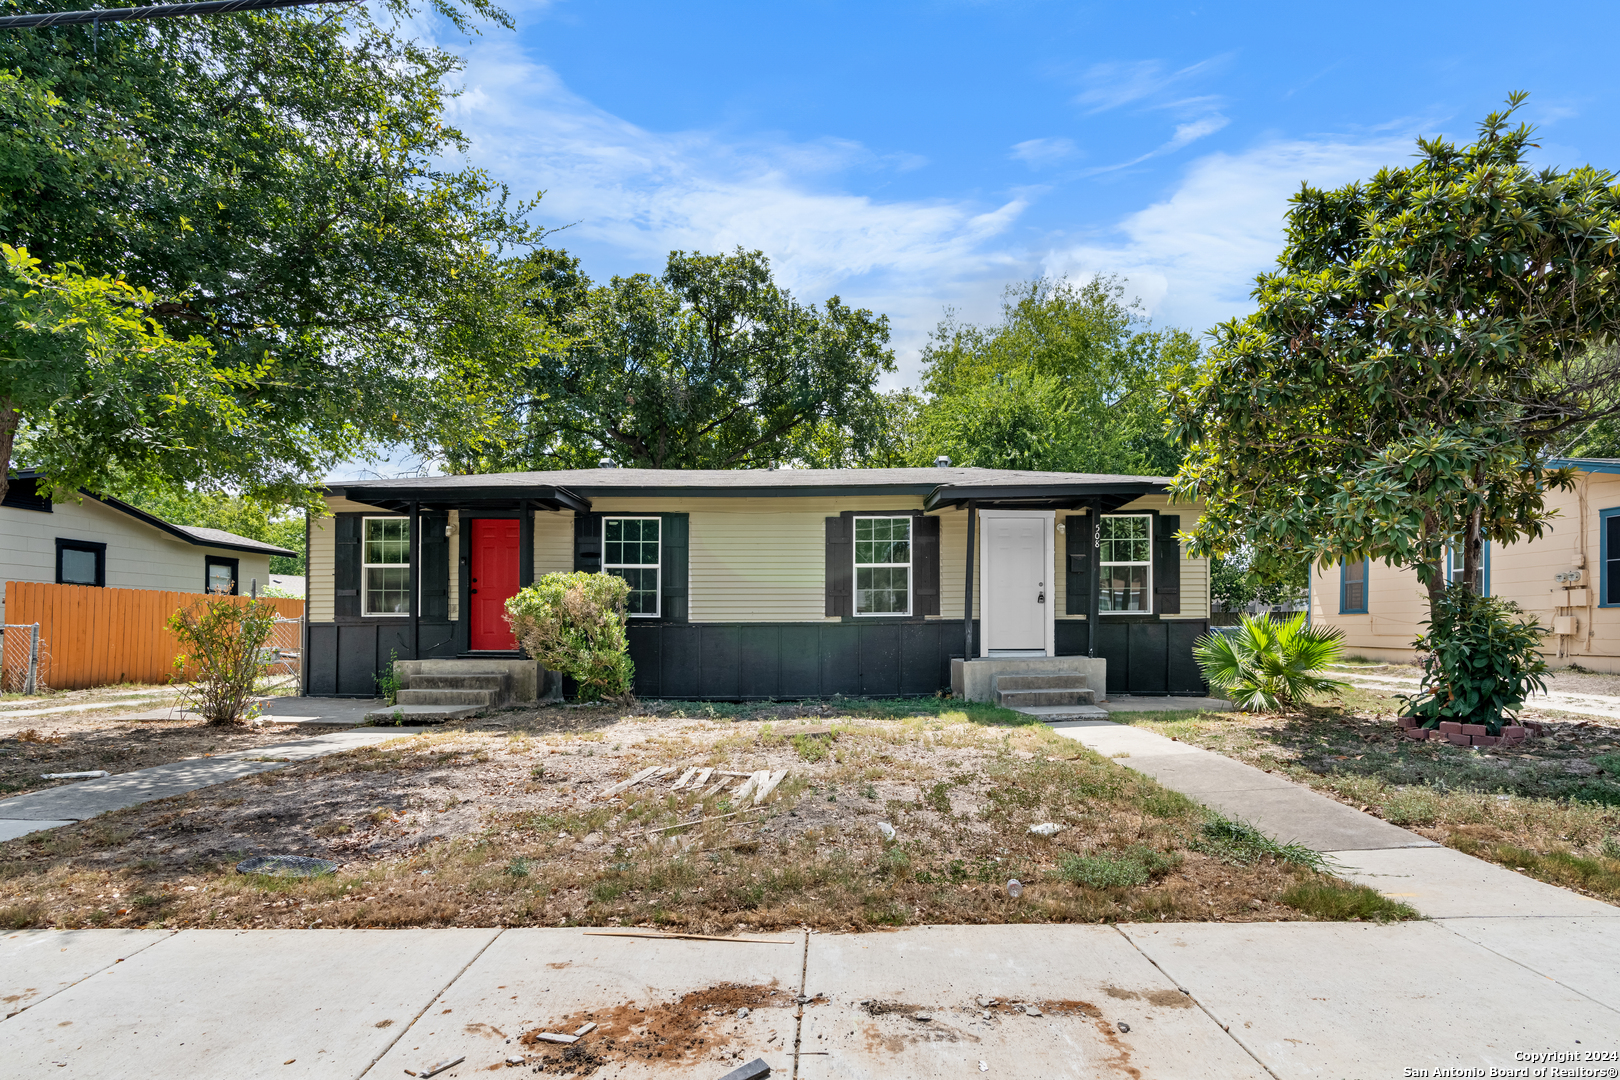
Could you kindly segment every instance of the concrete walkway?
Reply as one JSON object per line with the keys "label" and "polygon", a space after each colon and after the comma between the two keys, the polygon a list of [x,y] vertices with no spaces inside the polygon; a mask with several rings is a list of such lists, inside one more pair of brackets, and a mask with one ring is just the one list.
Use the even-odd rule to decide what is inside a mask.
{"label": "concrete walkway", "polygon": [[[776,1078],[1146,1077],[1233,1078],[1399,1077],[1416,1068],[1516,1068],[1528,1053],[1620,1050],[1620,920],[1522,920],[1462,932],[1432,923],[1387,926],[1314,923],[952,926],[860,935],[770,934],[785,944],[592,937],[577,929],[464,929],[376,931],[24,931],[0,939],[0,999],[11,1014],[0,1022],[0,1078],[144,1076],[396,1077],[465,1056],[444,1078],[533,1069],[549,1046],[522,1045],[526,1031],[573,1029],[587,1012],[603,1029],[582,1041],[607,1059],[599,1077],[716,1080],[743,1062],[763,1057]],[[703,1007],[702,991],[727,984],[759,988],[748,1016]],[[622,1053],[639,1042],[649,1059]]]}
{"label": "concrete walkway", "polygon": [[371,728],[330,733],[310,738],[181,761],[15,796],[0,801],[0,841],[84,820],[106,812],[180,794],[219,783],[284,767],[290,764],[422,732],[422,728]]}

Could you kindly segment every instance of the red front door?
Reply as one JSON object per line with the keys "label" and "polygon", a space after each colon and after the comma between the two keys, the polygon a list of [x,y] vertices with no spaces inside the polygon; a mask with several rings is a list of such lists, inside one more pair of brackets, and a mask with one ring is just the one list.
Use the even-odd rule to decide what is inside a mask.
{"label": "red front door", "polygon": [[471,521],[470,558],[470,648],[474,650],[509,651],[518,649],[516,640],[505,613],[505,602],[519,590],[519,522],[514,519],[475,519]]}

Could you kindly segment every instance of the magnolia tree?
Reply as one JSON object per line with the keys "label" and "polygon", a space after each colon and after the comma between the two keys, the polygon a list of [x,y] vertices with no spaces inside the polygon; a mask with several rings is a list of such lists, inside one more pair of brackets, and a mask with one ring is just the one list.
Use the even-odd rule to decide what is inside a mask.
{"label": "magnolia tree", "polygon": [[1549,515],[1542,493],[1572,483],[1568,472],[1545,464],[1554,448],[1596,420],[1620,415],[1620,353],[1611,347],[1619,328],[1620,190],[1612,173],[1592,167],[1534,170],[1524,163],[1533,131],[1508,124],[1524,95],[1513,95],[1506,110],[1487,116],[1474,143],[1459,149],[1439,139],[1419,140],[1418,162],[1334,191],[1302,186],[1288,215],[1287,244],[1276,269],[1257,278],[1255,314],[1218,326],[1209,360],[1174,393],[1172,430],[1189,450],[1174,492],[1207,508],[1192,532],[1193,549],[1214,556],[1249,549],[1259,562],[1376,560],[1415,568],[1435,607],[1444,597],[1447,550],[1461,550],[1464,588],[1472,588],[1484,541],[1507,543],[1543,535]]}

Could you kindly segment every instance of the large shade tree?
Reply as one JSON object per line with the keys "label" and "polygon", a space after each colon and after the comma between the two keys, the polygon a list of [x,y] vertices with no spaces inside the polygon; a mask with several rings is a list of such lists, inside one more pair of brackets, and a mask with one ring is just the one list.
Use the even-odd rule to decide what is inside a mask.
{"label": "large shade tree", "polygon": [[1569,482],[1566,472],[1548,467],[1548,453],[1597,420],[1620,414],[1620,366],[1611,345],[1619,328],[1620,196],[1613,173],[1591,167],[1539,170],[1527,164],[1533,131],[1509,121],[1523,97],[1515,94],[1507,109],[1488,115],[1470,146],[1420,138],[1416,163],[1334,190],[1302,186],[1288,214],[1287,243],[1276,270],[1258,277],[1255,314],[1220,325],[1208,364],[1174,398],[1175,431],[1188,450],[1174,490],[1206,507],[1193,532],[1194,549],[1211,555],[1246,549],[1260,562],[1312,557],[1322,562],[1368,558],[1415,568],[1435,604],[1444,592],[1447,552],[1461,549],[1464,583],[1473,583],[1484,541],[1506,543],[1543,534],[1548,517],[1543,490]]}
{"label": "large shade tree", "polygon": [[1166,388],[1198,358],[1198,345],[1185,331],[1152,328],[1126,298],[1123,283],[1115,279],[1095,278],[1079,284],[1042,278],[1008,288],[999,322],[983,326],[946,319],[934,332],[923,356],[923,400],[912,427],[911,458],[920,465],[946,454],[957,464],[1000,468],[1158,475],[1173,473],[1181,453],[1165,433]]}
{"label": "large shade tree", "polygon": [[894,370],[886,317],[846,306],[836,295],[820,306],[802,303],[775,282],[765,255],[740,249],[728,255],[671,252],[663,275],[638,274],[595,285],[564,252],[543,250],[507,266],[505,288],[521,296],[528,318],[554,336],[529,347],[505,405],[505,424],[475,431],[477,439],[444,445],[446,458],[460,471],[593,467],[605,456],[622,465],[652,468],[772,468],[793,460],[795,447],[822,424],[835,425],[861,449],[882,439],[884,413],[874,384],[880,374]]}
{"label": "large shade tree", "polygon": [[[113,364],[78,363],[60,349],[51,364],[40,363],[39,325],[0,325],[0,451],[15,437],[18,462],[42,470],[59,486],[125,490],[188,485],[294,498],[333,461],[386,443],[431,443],[443,427],[472,424],[500,386],[481,358],[515,353],[489,345],[528,335],[520,307],[504,305],[496,257],[503,245],[525,241],[522,213],[484,174],[457,162],[466,140],[442,119],[458,58],[410,39],[401,29],[413,10],[397,0],[391,3],[0,32],[0,239],[41,261],[37,271],[131,283],[121,302],[177,342],[206,346],[208,362],[152,398],[140,372]],[[456,5],[434,4],[466,29],[477,16],[507,19],[485,0]],[[184,404],[211,395],[226,399],[211,425]],[[48,10],[51,4],[21,0],[11,12]],[[0,484],[12,461],[0,452]]]}

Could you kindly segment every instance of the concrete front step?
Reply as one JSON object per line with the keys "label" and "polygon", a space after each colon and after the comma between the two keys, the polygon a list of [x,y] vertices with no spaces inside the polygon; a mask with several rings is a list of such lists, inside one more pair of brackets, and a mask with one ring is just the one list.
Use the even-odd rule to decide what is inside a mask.
{"label": "concrete front step", "polygon": [[413,690],[487,690],[498,694],[509,687],[510,677],[504,673],[483,673],[450,675],[440,674],[420,674],[408,676],[406,686]]}
{"label": "concrete front step", "polygon": [[1067,689],[1065,690],[1018,690],[1012,691],[998,690],[996,696],[997,704],[1009,708],[1016,708],[1032,706],[1063,706],[1094,705],[1095,695],[1091,689]]}
{"label": "concrete front step", "polygon": [[1089,688],[1088,677],[1082,673],[1059,673],[1048,675],[996,675],[993,679],[994,687],[1000,691],[1055,690],[1081,690]]}
{"label": "concrete front step", "polygon": [[394,706],[380,708],[366,714],[366,723],[388,724],[398,720],[408,724],[431,721],[445,721],[469,718],[486,710],[484,706],[464,706],[402,703]]}
{"label": "concrete front step", "polygon": [[1014,711],[1033,716],[1046,723],[1055,723],[1075,721],[1106,721],[1109,717],[1108,711],[1099,706],[1087,704],[1062,706],[1030,706],[1016,707]]}
{"label": "concrete front step", "polygon": [[487,708],[496,704],[497,692],[485,689],[417,689],[413,687],[398,691],[397,699],[400,704]]}

